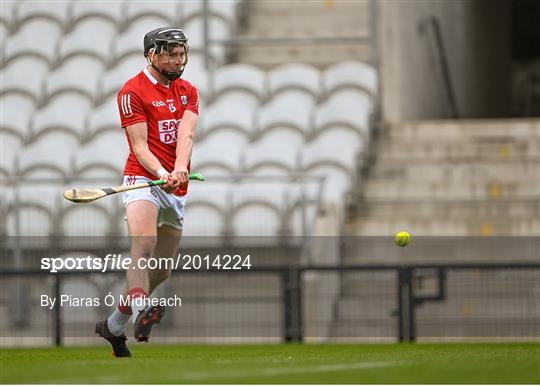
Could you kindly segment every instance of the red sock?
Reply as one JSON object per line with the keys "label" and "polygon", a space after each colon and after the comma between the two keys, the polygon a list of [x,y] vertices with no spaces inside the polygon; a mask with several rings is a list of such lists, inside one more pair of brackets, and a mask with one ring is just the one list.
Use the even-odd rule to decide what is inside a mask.
{"label": "red sock", "polygon": [[[129,315],[133,314],[132,313],[132,311],[128,301],[123,301],[125,302],[120,301],[117,306],[118,310],[124,314]],[[123,299],[122,297],[121,300]]]}
{"label": "red sock", "polygon": [[128,295],[129,295],[131,311],[136,315],[146,307],[145,303],[144,305],[144,301],[142,302],[134,302],[133,300],[138,299],[136,298],[144,298],[141,300],[145,300],[148,296],[146,292],[143,288],[139,287],[135,287],[135,288],[130,289]]}

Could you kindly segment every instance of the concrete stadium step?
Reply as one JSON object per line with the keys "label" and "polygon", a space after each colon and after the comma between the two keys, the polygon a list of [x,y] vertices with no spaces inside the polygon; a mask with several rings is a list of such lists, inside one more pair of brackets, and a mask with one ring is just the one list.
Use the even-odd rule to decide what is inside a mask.
{"label": "concrete stadium step", "polygon": [[268,36],[297,36],[302,33],[306,36],[326,35],[331,36],[340,35],[343,30],[351,30],[358,34],[369,34],[370,4],[366,1],[334,1],[330,3],[320,2],[290,1],[285,2],[277,1],[252,1],[247,4],[249,15],[248,24],[250,31],[255,31]]}
{"label": "concrete stadium step", "polygon": [[366,236],[371,235],[375,236],[392,235],[396,232],[404,229],[412,234],[420,236],[477,236],[508,235],[535,236],[540,234],[540,217],[521,219],[511,218],[483,219],[480,218],[475,220],[467,218],[450,219],[442,217],[440,218],[420,218],[398,217],[392,218],[358,217],[352,227],[354,230],[355,234]]}
{"label": "concrete stadium step", "polygon": [[[530,237],[512,236],[498,236],[488,237],[484,236],[456,235],[442,234],[425,237],[406,228],[397,227],[381,235],[373,236],[361,236],[347,237],[344,241],[343,249],[344,253],[343,264],[353,265],[358,264],[423,264],[446,263],[506,263],[510,260],[518,262],[538,262],[538,251],[540,247],[540,241],[536,234]],[[403,230],[411,231],[412,239],[411,244],[406,248],[397,247],[394,242],[394,233]],[[459,276],[453,272],[448,276],[453,280],[459,280],[463,277],[474,274],[486,278],[490,277],[471,270],[457,271]],[[373,277],[388,286],[396,284],[395,274],[389,278],[381,279],[381,272]],[[343,275],[343,277],[349,277],[356,282],[367,281],[359,274],[355,272]],[[512,271],[512,275],[529,275],[528,271]],[[502,273],[494,271],[499,278]],[[396,224],[400,226],[407,226],[410,224]],[[374,294],[381,291],[373,289]],[[510,272],[503,273],[508,276]]]}
{"label": "concrete stadium step", "polygon": [[[245,29],[238,36],[255,37],[294,37],[303,38],[335,36],[368,36],[370,31],[370,1],[342,1],[320,2],[290,1],[255,1],[246,2],[247,19]],[[235,56],[238,61],[255,65],[263,69],[268,70],[280,64],[295,62],[308,63],[322,69],[327,67],[337,62],[354,58],[361,61],[369,61],[371,57],[370,51],[366,44],[344,42],[339,44],[293,45],[271,46],[257,44],[236,47]]]}
{"label": "concrete stadium step", "polygon": [[433,140],[446,141],[453,139],[460,141],[471,141],[489,138],[493,140],[512,139],[526,139],[535,138],[540,141],[540,119],[507,119],[487,120],[483,119],[481,120],[461,120],[457,121],[453,120],[445,121],[441,120],[433,121],[406,122],[394,125],[390,127],[387,133],[391,140],[400,141],[410,141],[414,140],[423,141],[435,141]]}
{"label": "concrete stadium step", "polygon": [[403,141],[396,138],[392,140],[383,140],[377,144],[377,159],[381,161],[398,162],[405,159],[409,162],[414,162],[417,160],[452,160],[465,158],[478,159],[493,159],[507,160],[511,161],[531,157],[537,158],[540,157],[540,140],[533,136],[527,140],[516,140],[505,138],[488,138],[474,142],[468,141],[428,141],[424,140],[418,141]]}
{"label": "concrete stadium step", "polygon": [[418,200],[414,199],[402,200],[365,200],[359,206],[357,211],[358,215],[364,217],[368,216],[379,217],[389,216],[394,217],[412,216],[421,217],[427,216],[432,217],[457,218],[474,218],[483,217],[487,218],[506,217],[539,217],[540,213],[540,197],[533,197],[521,199],[479,200]]}
{"label": "concrete stadium step", "polygon": [[460,181],[453,180],[443,181],[422,181],[387,179],[368,179],[364,184],[363,196],[367,199],[425,199],[430,200],[434,198],[439,199],[481,199],[518,198],[525,198],[529,197],[540,196],[540,182],[538,178],[526,181],[518,180],[510,182],[504,181],[500,182],[496,181],[482,181],[478,182],[474,179],[464,179]]}
{"label": "concrete stadium step", "polygon": [[[307,12],[296,13],[292,10],[288,9],[283,12],[281,9],[275,12],[259,12],[251,14],[249,20],[249,27],[250,35],[254,36],[285,37],[303,37],[330,36],[334,37],[345,36],[365,36],[369,34],[369,23],[367,16],[353,12],[318,12],[314,10]],[[331,22],[329,23],[329,14],[331,14]],[[309,6],[304,9],[309,10]]]}
{"label": "concrete stadium step", "polygon": [[269,47],[259,47],[255,46],[247,47],[239,47],[237,53],[238,61],[256,66],[266,71],[283,64],[294,62],[310,64],[322,70],[337,62],[348,60],[353,57],[360,61],[369,62],[370,58],[370,51],[367,46],[359,45],[337,45],[319,44],[312,46],[305,46]]}
{"label": "concrete stadium step", "polygon": [[478,182],[483,181],[529,181],[537,179],[540,175],[540,159],[533,159],[519,162],[515,161],[511,162],[504,160],[491,160],[479,159],[476,163],[466,159],[456,160],[451,163],[447,162],[436,162],[439,160],[434,160],[410,161],[404,160],[400,162],[377,161],[370,170],[370,178],[378,179],[383,178],[420,180],[425,181],[457,179],[461,180],[466,179],[474,179]]}

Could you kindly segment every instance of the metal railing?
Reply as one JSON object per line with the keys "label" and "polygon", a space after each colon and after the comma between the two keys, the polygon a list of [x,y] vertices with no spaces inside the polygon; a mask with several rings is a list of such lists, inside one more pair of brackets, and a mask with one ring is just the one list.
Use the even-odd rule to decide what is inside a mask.
{"label": "metal railing", "polygon": [[[264,317],[262,309],[269,301],[278,308],[272,308],[271,315],[281,308],[280,316],[267,327],[275,334],[279,330],[283,342],[301,342],[315,338],[326,340],[345,338],[349,340],[370,340],[381,336],[381,326],[391,329],[384,338],[400,341],[414,341],[420,338],[488,339],[527,339],[538,340],[540,336],[540,305],[537,298],[540,293],[540,263],[472,264],[372,265],[259,267],[235,272],[237,280],[266,275],[279,279],[279,285],[270,285],[265,296],[239,297],[234,288],[236,280],[231,280],[230,271],[215,270],[205,271],[174,271],[170,281],[187,281],[189,276],[192,285],[198,281],[206,287],[219,284],[218,277],[223,277],[224,286],[232,291],[228,294],[225,289],[219,290],[219,299],[212,301],[212,297],[195,297],[207,308],[217,303],[224,305],[243,302],[239,313],[234,311],[234,325],[245,332],[250,325],[247,321],[243,324],[242,318],[252,314],[254,308]],[[2,270],[0,274],[4,286],[9,278],[25,279],[43,277],[53,278],[45,282],[52,286],[47,292],[59,297],[64,283],[68,278],[88,276],[96,272],[66,271],[53,274],[37,270]],[[64,336],[64,314],[58,304],[53,308],[52,343],[62,345]],[[478,317],[466,310],[456,316],[453,310],[456,304],[445,304],[456,300],[474,303],[480,309]],[[347,283],[360,277],[370,286],[360,291],[347,290]],[[230,315],[221,312],[211,321],[217,325],[230,323]],[[317,309],[329,303],[335,310],[327,319],[321,318],[322,313]],[[324,275],[332,275],[338,278],[335,290],[327,291],[331,287],[319,284],[328,282]],[[327,328],[325,333],[310,333],[322,320]],[[339,333],[340,323],[352,329]],[[349,300],[358,301],[363,307],[353,307]],[[431,336],[417,332],[419,327],[430,332]],[[124,271],[106,271],[112,275],[120,275]],[[325,287],[323,291],[313,291],[312,286]],[[189,334],[189,330],[178,326],[182,334]],[[347,319],[342,313],[353,314],[354,319]],[[431,308],[422,313],[422,308],[430,304]],[[4,336],[9,329],[4,326],[1,331]],[[249,337],[240,332],[235,337]],[[262,325],[267,321],[263,318],[258,323]],[[432,279],[432,286],[425,284]],[[77,327],[88,329],[86,325]]]}
{"label": "metal railing", "polygon": [[428,51],[434,64],[434,67],[438,73],[439,79],[438,79],[441,85],[444,100],[447,107],[449,118],[454,119],[459,119],[459,112],[454,89],[449,68],[446,51],[439,20],[435,17],[429,17],[419,22],[418,27],[419,33],[425,36],[427,40]]}

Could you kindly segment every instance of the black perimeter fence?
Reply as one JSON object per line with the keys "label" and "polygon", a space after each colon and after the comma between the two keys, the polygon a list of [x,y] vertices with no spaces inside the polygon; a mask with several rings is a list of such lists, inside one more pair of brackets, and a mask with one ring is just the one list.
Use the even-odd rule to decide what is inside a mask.
{"label": "black perimeter fence", "polygon": [[[180,280],[191,287],[203,276],[216,284],[216,291],[203,297],[187,294],[182,307],[189,307],[190,302],[209,306],[213,303],[223,307],[236,318],[222,317],[218,308],[214,321],[218,327],[233,323],[238,329],[231,336],[248,337],[250,325],[267,328],[253,334],[260,337],[262,331],[282,342],[301,342],[316,338],[324,340],[332,339],[359,340],[379,337],[402,342],[408,342],[423,338],[447,339],[473,339],[477,338],[538,340],[540,336],[540,263],[478,264],[449,264],[314,266],[296,267],[284,266],[232,271],[214,270],[173,271],[170,281]],[[66,271],[54,273],[38,270],[23,270],[5,269],[0,272],[5,292],[15,280],[42,280],[51,295],[59,299],[65,283],[82,275],[96,275],[96,271]],[[54,345],[63,345],[66,334],[66,314],[57,303],[50,311],[46,334]],[[251,290],[244,293],[230,289],[235,283],[251,278]],[[196,336],[208,335],[217,337],[219,333],[209,329],[197,331]],[[126,272],[117,270],[104,273],[118,279]],[[273,283],[264,289],[266,279]],[[2,336],[9,336],[4,325]],[[229,288],[228,294],[218,287]],[[1,307],[10,306],[3,300]],[[181,334],[190,334],[185,328]],[[174,326],[175,331],[183,327]]]}

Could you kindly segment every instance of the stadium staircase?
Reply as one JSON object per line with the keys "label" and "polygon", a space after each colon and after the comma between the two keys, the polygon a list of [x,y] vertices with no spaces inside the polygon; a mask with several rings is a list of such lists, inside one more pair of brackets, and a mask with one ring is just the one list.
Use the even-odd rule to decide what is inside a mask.
{"label": "stadium staircase", "polygon": [[431,121],[403,123],[389,127],[377,143],[367,169],[367,177],[360,188],[362,194],[356,214],[348,224],[349,232],[356,235],[392,235],[399,230],[406,230],[414,235],[431,236],[482,236],[503,235],[526,236],[540,234],[540,221],[538,217],[540,205],[540,120],[521,120]]}
{"label": "stadium staircase", "polygon": [[[328,37],[335,38],[357,36],[369,36],[370,20],[369,1],[334,1],[330,0],[311,2],[306,7],[306,1],[253,1],[245,2],[245,22],[239,32],[240,37],[295,38]],[[370,58],[370,47],[349,42],[344,42],[338,45],[323,43],[312,46],[299,44],[253,45],[240,46],[235,55],[235,61],[255,65],[262,69],[267,70],[278,65],[292,62],[309,64],[319,68],[325,68],[338,62],[353,59],[364,62],[368,62]]]}
{"label": "stadium staircase", "polygon": [[[349,237],[344,242],[342,260],[344,264],[390,264],[448,262],[507,262],[510,255],[518,261],[537,261],[537,243],[523,237],[485,238],[481,236],[539,236],[540,229],[540,119],[509,119],[504,120],[444,121],[405,122],[388,127],[378,138],[359,187],[358,202],[350,212],[346,226]],[[528,311],[514,307],[514,298],[502,296],[518,290],[514,288],[503,289],[501,278],[494,273],[466,272],[450,272],[447,282],[447,300],[420,307],[418,311],[421,336],[487,336],[492,333],[475,321],[494,312],[495,307],[487,301],[495,293],[501,294],[496,298],[500,321]],[[339,294],[335,301],[329,336],[338,339],[347,339],[351,336],[385,340],[395,335],[397,276],[391,272],[369,273],[343,273],[340,279]],[[392,242],[393,234],[405,229],[413,235],[411,247],[398,249]],[[530,280],[531,271],[515,273],[524,281]]]}

